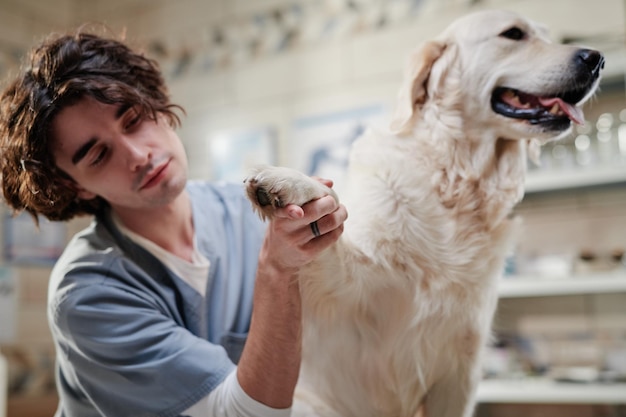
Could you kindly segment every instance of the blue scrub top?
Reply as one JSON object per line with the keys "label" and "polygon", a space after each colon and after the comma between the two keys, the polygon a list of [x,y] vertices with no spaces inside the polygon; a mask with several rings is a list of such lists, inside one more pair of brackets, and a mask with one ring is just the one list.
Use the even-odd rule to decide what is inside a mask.
{"label": "blue scrub top", "polygon": [[259,252],[266,227],[253,211],[242,186],[190,181],[187,187],[191,199],[198,249],[211,262],[205,298],[183,280],[171,272],[151,254],[121,234],[114,225],[109,213],[98,216],[90,226],[73,238],[52,271],[49,293],[48,316],[57,354],[57,380],[60,402],[56,417],[129,416],[176,416],[207,395],[233,370],[245,343],[250,324],[253,290]]}

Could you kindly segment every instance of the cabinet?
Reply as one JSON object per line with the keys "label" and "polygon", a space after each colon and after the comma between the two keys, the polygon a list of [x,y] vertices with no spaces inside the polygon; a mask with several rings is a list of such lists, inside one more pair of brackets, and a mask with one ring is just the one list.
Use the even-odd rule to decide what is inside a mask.
{"label": "cabinet", "polygon": [[527,176],[525,189],[527,194],[530,193],[560,190],[602,185],[626,183],[626,166],[621,167],[611,166],[598,166],[591,169],[573,169],[566,172],[532,172]]}
{"label": "cabinet", "polygon": [[[626,404],[626,383],[560,383],[540,378],[526,378],[511,380],[500,380],[496,379],[483,381],[479,387],[478,394],[478,401],[482,403],[523,403],[584,404]],[[622,292],[626,294],[626,270],[609,273],[599,273],[567,278],[554,278],[516,277],[502,280],[499,292],[501,300],[510,298],[525,297],[544,297]],[[626,304],[624,310],[624,319],[626,323]]]}
{"label": "cabinet", "polygon": [[626,383],[612,384],[567,384],[541,379],[539,380],[522,380],[508,381],[490,380],[482,382],[478,390],[478,403],[503,403],[520,404],[524,403],[539,404],[594,404],[617,405],[626,404]]}
{"label": "cabinet", "polygon": [[[500,312],[510,310],[509,303],[515,303],[518,312],[523,309],[524,303],[528,303],[528,314],[541,317],[542,311],[532,310],[537,305],[548,306],[551,314],[573,299],[580,299],[579,304],[586,306],[580,309],[583,313],[595,313],[594,308],[604,302],[603,297],[611,297],[613,318],[622,329],[622,345],[626,347],[626,262],[620,267],[605,271],[592,271],[551,276],[547,273],[541,276],[530,274],[502,278],[499,289],[500,301],[494,325],[496,332]],[[526,189],[536,204],[542,206],[542,220],[558,218],[559,207],[553,209],[552,217],[546,217],[545,212],[551,204],[544,201],[556,194],[568,194],[564,199],[571,205],[573,201],[593,202],[598,207],[609,193],[612,206],[608,208],[604,207],[594,213],[594,223],[587,228],[592,229],[602,221],[624,236],[622,242],[626,241],[626,213],[626,199],[626,167],[601,167],[576,170],[565,173],[535,172],[528,176]],[[626,405],[626,382],[623,375],[617,382],[558,382],[547,377],[524,377],[487,378],[480,384],[477,395],[478,403],[482,406],[492,404],[533,404],[608,405],[621,406]],[[553,226],[548,233],[554,233],[558,226]],[[560,227],[567,228],[567,224],[564,220]],[[568,300],[560,303],[551,300]],[[535,227],[534,233],[542,228]],[[595,241],[591,244],[602,245]]]}

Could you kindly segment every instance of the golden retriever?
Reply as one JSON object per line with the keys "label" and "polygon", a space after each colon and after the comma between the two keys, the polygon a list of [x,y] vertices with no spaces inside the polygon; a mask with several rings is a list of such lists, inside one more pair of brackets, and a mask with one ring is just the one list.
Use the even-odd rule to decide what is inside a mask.
{"label": "golden retriever", "polygon": [[[537,153],[540,144],[569,133],[573,123],[584,122],[580,104],[594,93],[605,58],[597,51],[550,43],[544,27],[507,11],[484,11],[468,15],[451,24],[440,36],[426,43],[412,55],[388,132],[368,131],[354,143],[351,153],[346,196],[341,197],[350,214],[340,241],[303,270],[299,276],[303,305],[303,357],[293,412],[293,416],[390,417],[413,417],[421,410],[430,417],[468,417],[473,412],[475,391],[481,378],[481,354],[487,342],[496,305],[498,281],[514,236],[515,223],[510,217],[513,206],[521,200],[529,152]],[[262,217],[271,217],[274,209],[288,203],[301,204],[334,191],[297,171],[278,167],[259,167],[245,181],[248,195]]]}

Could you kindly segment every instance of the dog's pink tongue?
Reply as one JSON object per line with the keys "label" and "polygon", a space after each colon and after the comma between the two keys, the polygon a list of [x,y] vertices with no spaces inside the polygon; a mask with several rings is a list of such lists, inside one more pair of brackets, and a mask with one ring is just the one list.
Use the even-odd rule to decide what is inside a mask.
{"label": "dog's pink tongue", "polygon": [[565,102],[559,98],[539,98],[540,103],[547,108],[551,108],[556,104],[560,107],[563,112],[567,114],[570,119],[575,123],[580,125],[584,125],[584,115],[582,109]]}

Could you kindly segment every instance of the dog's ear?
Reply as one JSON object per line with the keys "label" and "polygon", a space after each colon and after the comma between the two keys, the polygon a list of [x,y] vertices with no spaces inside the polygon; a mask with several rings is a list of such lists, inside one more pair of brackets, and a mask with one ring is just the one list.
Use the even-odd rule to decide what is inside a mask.
{"label": "dog's ear", "polygon": [[393,133],[402,133],[408,128],[413,117],[418,107],[425,102],[428,95],[426,86],[433,64],[442,54],[445,48],[445,44],[437,41],[430,41],[422,45],[416,52],[411,55],[405,76],[403,84],[398,94],[396,107],[392,117],[390,128]]}

